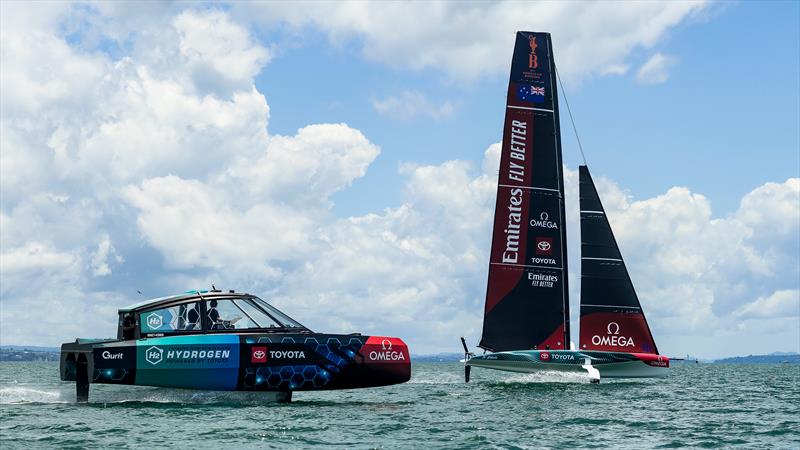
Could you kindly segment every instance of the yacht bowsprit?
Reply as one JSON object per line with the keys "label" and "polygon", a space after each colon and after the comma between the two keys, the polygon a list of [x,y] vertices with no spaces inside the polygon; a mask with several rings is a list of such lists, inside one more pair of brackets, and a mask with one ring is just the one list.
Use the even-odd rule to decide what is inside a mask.
{"label": "yacht bowsprit", "polygon": [[406,382],[410,377],[410,354],[404,341],[394,337],[315,333],[255,295],[213,289],[209,291],[191,291],[181,295],[154,299],[120,310],[117,339],[79,339],[61,346],[60,376],[63,381],[75,381],[78,402],[88,401],[90,383],[122,384],[212,390],[264,391],[274,393],[274,400],[289,401],[294,391],[342,389],[382,386]]}
{"label": "yacht bowsprit", "polygon": [[579,349],[570,345],[570,332],[565,212],[556,70],[549,33],[518,32],[513,55],[502,146],[482,337],[478,346],[488,352],[481,355],[470,354],[464,338],[466,380],[471,366],[518,372],[555,371],[586,372],[594,383],[602,377],[656,377],[668,374],[669,359],[659,354],[587,166],[580,166],[581,294]]}

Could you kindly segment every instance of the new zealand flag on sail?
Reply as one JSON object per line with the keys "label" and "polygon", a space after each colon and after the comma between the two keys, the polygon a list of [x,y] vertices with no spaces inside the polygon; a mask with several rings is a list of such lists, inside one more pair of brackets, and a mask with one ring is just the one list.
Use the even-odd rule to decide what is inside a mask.
{"label": "new zealand flag on sail", "polygon": [[538,86],[534,85],[523,84],[519,84],[517,90],[517,100],[522,101],[537,103],[544,103],[545,99],[545,87],[542,85]]}

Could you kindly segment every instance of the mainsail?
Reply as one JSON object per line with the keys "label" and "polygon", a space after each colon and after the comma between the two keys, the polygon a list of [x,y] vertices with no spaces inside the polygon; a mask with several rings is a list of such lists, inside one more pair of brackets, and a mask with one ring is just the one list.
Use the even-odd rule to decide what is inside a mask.
{"label": "mainsail", "polygon": [[579,166],[580,196],[581,252],[581,296],[579,348],[589,350],[658,353],[656,346],[634,288],[587,166]]}
{"label": "mainsail", "polygon": [[535,349],[567,349],[569,340],[569,316],[563,176],[555,67],[550,36],[546,33],[518,32],[513,55],[502,145],[483,330],[480,347],[493,351]]}

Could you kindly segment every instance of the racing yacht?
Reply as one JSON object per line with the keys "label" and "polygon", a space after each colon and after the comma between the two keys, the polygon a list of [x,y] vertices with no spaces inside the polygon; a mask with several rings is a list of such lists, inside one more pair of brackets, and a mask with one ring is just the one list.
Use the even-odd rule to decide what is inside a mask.
{"label": "racing yacht", "polygon": [[465,380],[469,381],[470,367],[478,367],[518,372],[559,371],[585,372],[592,382],[599,382],[602,377],[660,377],[668,374],[669,359],[659,353],[587,165],[580,166],[581,282],[579,346],[575,348],[570,342],[570,328],[564,188],[556,70],[550,33],[517,32],[508,88],[482,337],[478,346],[486,352],[480,355],[472,354],[462,336],[465,355]]}
{"label": "racing yacht", "polygon": [[78,402],[88,401],[90,383],[139,385],[209,390],[274,392],[270,398],[279,401],[290,401],[294,391],[345,389],[382,386],[406,382],[410,379],[410,356],[408,348],[402,340],[394,337],[315,333],[257,296],[233,291],[224,292],[213,288],[209,291],[189,291],[180,295],[153,299],[119,310],[117,339],[79,339],[61,346],[60,371],[61,381],[75,381]]}

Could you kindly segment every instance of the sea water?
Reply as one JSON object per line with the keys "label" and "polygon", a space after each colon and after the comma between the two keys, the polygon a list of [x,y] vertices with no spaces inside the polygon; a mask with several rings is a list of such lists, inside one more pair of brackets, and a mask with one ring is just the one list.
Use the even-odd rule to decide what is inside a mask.
{"label": "sea water", "polygon": [[414,363],[411,381],[402,385],[369,389],[322,392],[297,392],[291,404],[265,403],[259,393],[210,392],[144,387],[92,385],[90,404],[75,405],[74,384],[59,381],[57,363],[0,363],[0,445],[3,449],[84,447],[107,448],[220,448],[288,447],[379,448],[574,448],[582,447],[645,448],[705,447],[800,448],[800,365],[746,365],[688,364],[674,366],[668,379],[603,381],[600,385],[590,385],[584,376],[573,374],[520,375],[475,368],[469,384],[463,381],[463,366],[456,363]]}

